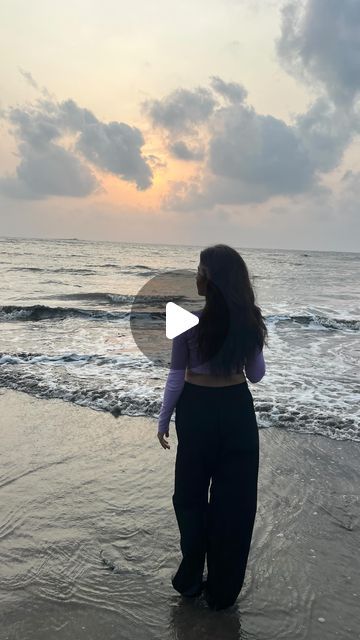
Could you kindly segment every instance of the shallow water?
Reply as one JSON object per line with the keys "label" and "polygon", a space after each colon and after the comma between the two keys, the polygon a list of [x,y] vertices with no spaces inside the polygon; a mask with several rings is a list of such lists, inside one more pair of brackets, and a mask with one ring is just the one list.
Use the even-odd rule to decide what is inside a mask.
{"label": "shallow water", "polygon": [[260,431],[260,464],[258,509],[244,586],[235,606],[223,612],[211,612],[202,597],[187,602],[172,588],[171,577],[180,562],[179,534],[171,501],[177,440],[174,427],[170,432],[171,451],[163,451],[156,438],[156,420],[113,416],[55,400],[46,401],[7,390],[0,395],[2,442],[0,488],[0,543],[1,557],[0,586],[1,638],[40,640],[84,638],[143,639],[147,638],[221,640],[240,638],[309,640],[359,637],[360,567],[359,553],[360,531],[358,444],[274,429]]}

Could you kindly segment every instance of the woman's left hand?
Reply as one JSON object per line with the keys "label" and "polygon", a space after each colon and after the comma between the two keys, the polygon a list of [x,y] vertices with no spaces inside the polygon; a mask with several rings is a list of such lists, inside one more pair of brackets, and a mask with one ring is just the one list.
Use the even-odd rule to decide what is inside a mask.
{"label": "woman's left hand", "polygon": [[165,432],[167,433],[160,433],[158,432],[157,436],[160,442],[161,446],[165,449],[169,449],[171,448],[167,441],[165,439],[165,434],[167,438],[168,436],[169,438],[169,431]]}

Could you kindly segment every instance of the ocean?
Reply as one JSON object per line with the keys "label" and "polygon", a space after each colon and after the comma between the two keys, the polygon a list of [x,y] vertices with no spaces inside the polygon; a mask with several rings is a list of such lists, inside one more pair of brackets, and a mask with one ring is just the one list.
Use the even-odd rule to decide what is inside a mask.
{"label": "ocean", "polygon": [[[137,293],[152,277],[168,271],[197,268],[201,247],[122,243],[71,239],[55,240],[0,238],[0,280],[0,386],[25,392],[40,398],[56,398],[101,411],[114,411],[121,415],[158,417],[167,369],[152,362],[138,350],[130,329],[131,306]],[[235,247],[243,257],[248,267],[257,302],[261,308],[269,334],[269,346],[264,348],[266,374],[259,384],[248,383],[254,397],[259,428],[277,427],[288,430],[322,435],[332,439],[360,441],[359,406],[360,257],[360,253],[273,249],[254,249]],[[144,316],[153,327],[165,326],[165,312],[151,313],[144,304]]]}

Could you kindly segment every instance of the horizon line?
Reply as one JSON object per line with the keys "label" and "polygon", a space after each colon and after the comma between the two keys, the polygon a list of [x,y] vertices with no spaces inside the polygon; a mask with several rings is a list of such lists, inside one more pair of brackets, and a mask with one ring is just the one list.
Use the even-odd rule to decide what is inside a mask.
{"label": "horizon line", "polygon": [[[95,243],[103,243],[137,245],[162,246],[171,246],[195,248],[203,248],[217,244],[227,244],[226,242],[216,243],[218,242],[208,243],[202,245],[165,242],[160,243],[158,242],[134,241],[108,240],[103,239],[99,240],[71,237],[49,237],[27,236],[0,236],[0,240],[4,239],[7,240],[28,240],[51,241],[69,241]],[[359,254],[360,252],[337,249],[320,249],[271,247],[235,247],[236,248],[248,250],[275,251],[284,251],[326,253],[346,253]]]}

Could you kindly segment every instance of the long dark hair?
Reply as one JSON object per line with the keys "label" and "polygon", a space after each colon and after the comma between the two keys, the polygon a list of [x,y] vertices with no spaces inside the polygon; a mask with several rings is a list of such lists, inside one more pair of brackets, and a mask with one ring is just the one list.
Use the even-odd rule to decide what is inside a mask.
{"label": "long dark hair", "polygon": [[200,251],[200,277],[204,278],[206,303],[198,325],[199,347],[202,362],[209,362],[210,372],[223,375],[241,371],[246,359],[250,358],[257,348],[262,349],[265,342],[267,346],[268,331],[262,316],[261,310],[255,302],[255,297],[247,267],[243,259],[237,251],[229,246],[222,244],[217,244]]}

